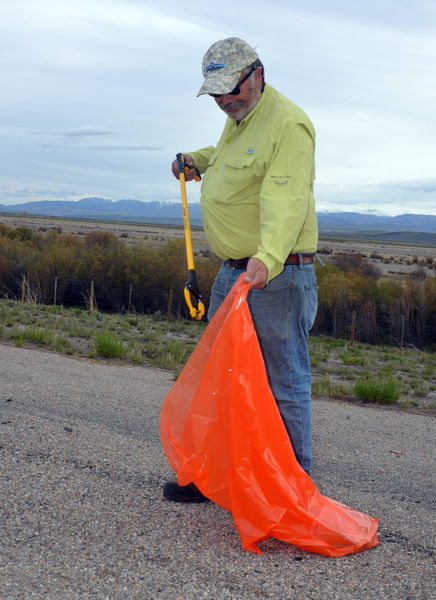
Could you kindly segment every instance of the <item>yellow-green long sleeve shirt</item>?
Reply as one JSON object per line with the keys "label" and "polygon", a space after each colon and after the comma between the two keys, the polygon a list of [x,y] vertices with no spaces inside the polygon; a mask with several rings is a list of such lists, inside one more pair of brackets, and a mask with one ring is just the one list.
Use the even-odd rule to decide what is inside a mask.
{"label": "yellow-green long sleeve shirt", "polygon": [[238,126],[233,119],[228,118],[218,144],[190,153],[197,168],[204,174],[201,191],[203,222],[206,236],[213,251],[222,259],[236,259],[251,256],[259,258],[268,267],[268,281],[281,273],[287,254],[296,252],[311,253],[316,252],[318,234],[313,192],[315,132],[311,121],[301,109],[266,83],[264,91],[255,107]]}

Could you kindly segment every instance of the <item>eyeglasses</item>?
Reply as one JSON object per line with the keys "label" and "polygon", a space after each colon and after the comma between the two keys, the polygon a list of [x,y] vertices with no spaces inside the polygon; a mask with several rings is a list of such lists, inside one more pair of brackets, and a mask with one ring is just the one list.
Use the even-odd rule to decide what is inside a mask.
{"label": "eyeglasses", "polygon": [[215,98],[220,97],[223,95],[239,95],[241,91],[240,86],[249,78],[252,73],[256,70],[257,66],[252,66],[250,70],[248,72],[237,84],[234,89],[226,94],[214,94],[210,93],[209,96],[211,96]]}

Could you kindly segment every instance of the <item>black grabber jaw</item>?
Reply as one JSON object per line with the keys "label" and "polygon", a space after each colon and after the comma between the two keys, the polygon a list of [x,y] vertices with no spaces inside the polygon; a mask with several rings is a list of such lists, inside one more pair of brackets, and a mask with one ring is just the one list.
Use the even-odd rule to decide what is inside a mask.
{"label": "black grabber jaw", "polygon": [[196,278],[195,270],[188,270],[188,281],[185,285],[184,290],[184,294],[185,300],[189,309],[190,316],[196,320],[201,320],[205,312],[205,306],[202,300],[202,296],[199,290]]}

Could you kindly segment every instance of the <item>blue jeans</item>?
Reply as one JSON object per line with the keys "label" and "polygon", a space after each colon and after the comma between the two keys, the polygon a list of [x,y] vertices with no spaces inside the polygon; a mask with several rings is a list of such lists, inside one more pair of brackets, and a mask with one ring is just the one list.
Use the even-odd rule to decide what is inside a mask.
{"label": "blue jeans", "polygon": [[[317,288],[314,264],[306,265],[285,265],[283,272],[271,280],[266,287],[260,290],[251,290],[248,295],[248,303],[263,355],[270,386],[291,441],[297,460],[306,472],[310,473],[312,457],[311,430],[311,369],[308,348],[308,334],[313,324],[317,309]],[[224,261],[213,284],[208,315],[209,321],[244,269],[234,269]]]}

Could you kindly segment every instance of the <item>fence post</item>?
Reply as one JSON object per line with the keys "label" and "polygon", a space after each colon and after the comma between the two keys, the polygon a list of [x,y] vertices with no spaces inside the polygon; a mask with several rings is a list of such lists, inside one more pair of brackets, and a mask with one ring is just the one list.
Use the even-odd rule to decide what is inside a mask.
{"label": "fence post", "polygon": [[128,311],[126,312],[130,313],[131,309],[132,297],[132,291],[133,287],[132,284],[130,284],[129,289],[128,307]]}
{"label": "fence post", "polygon": [[89,308],[90,313],[91,312],[94,312],[95,308],[95,304],[94,287],[94,282],[92,279],[90,286]]}
{"label": "fence post", "polygon": [[26,276],[24,273],[22,277],[21,288],[21,302],[23,302],[25,301],[26,291]]}
{"label": "fence post", "polygon": [[404,344],[404,339],[405,321],[405,316],[403,313],[401,316],[401,330],[400,343],[400,347],[403,348]]}
{"label": "fence post", "polygon": [[57,288],[58,280],[57,276],[55,276],[54,285],[54,295],[53,304],[56,305],[57,303]]}
{"label": "fence post", "polygon": [[353,345],[355,341],[356,325],[356,311],[353,311],[352,313],[351,328],[351,345]]}
{"label": "fence post", "polygon": [[172,306],[173,302],[174,290],[171,288],[169,291],[168,297],[167,308],[167,318],[170,319],[172,314]]}

